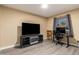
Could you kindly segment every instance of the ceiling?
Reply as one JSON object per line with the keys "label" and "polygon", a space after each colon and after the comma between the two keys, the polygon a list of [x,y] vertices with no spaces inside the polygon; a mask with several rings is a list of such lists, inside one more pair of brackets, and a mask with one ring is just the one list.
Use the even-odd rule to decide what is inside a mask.
{"label": "ceiling", "polygon": [[41,4],[5,4],[4,6],[12,8],[26,12],[27,12],[37,15],[45,17],[48,17],[61,13],[74,9],[79,8],[79,4],[48,4],[48,8],[46,9],[41,8]]}

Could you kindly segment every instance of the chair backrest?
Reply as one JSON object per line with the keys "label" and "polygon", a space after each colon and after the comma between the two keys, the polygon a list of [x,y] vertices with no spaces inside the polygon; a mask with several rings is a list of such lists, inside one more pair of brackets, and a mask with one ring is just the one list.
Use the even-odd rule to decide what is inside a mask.
{"label": "chair backrest", "polygon": [[58,28],[60,27],[56,28],[55,35],[55,37],[59,39],[63,38],[63,37],[65,33],[65,28],[60,28],[62,27]]}

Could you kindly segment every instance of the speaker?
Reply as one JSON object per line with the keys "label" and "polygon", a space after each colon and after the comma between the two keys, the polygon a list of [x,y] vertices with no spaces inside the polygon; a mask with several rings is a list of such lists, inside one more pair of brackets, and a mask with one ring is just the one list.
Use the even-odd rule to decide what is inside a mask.
{"label": "speaker", "polygon": [[42,42],[43,40],[43,35],[39,35],[39,42]]}

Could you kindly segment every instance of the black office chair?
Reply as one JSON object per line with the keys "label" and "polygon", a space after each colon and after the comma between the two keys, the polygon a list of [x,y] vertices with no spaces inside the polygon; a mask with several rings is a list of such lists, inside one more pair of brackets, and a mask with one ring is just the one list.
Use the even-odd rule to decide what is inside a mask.
{"label": "black office chair", "polygon": [[63,38],[63,34],[61,33],[55,33],[55,37],[57,41],[56,44],[57,46],[57,44],[61,44],[62,45],[61,41]]}
{"label": "black office chair", "polygon": [[57,28],[54,35],[55,35],[56,41],[56,45],[59,44],[63,45],[63,43],[61,42],[64,36],[64,33],[65,29],[63,28],[64,29],[60,28]]}

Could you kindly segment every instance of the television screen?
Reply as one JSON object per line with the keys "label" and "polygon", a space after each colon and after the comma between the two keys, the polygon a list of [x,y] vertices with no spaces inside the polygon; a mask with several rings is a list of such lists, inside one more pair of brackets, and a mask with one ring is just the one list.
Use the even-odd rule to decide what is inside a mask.
{"label": "television screen", "polygon": [[22,23],[22,35],[33,34],[40,34],[40,24],[36,24],[28,23]]}

